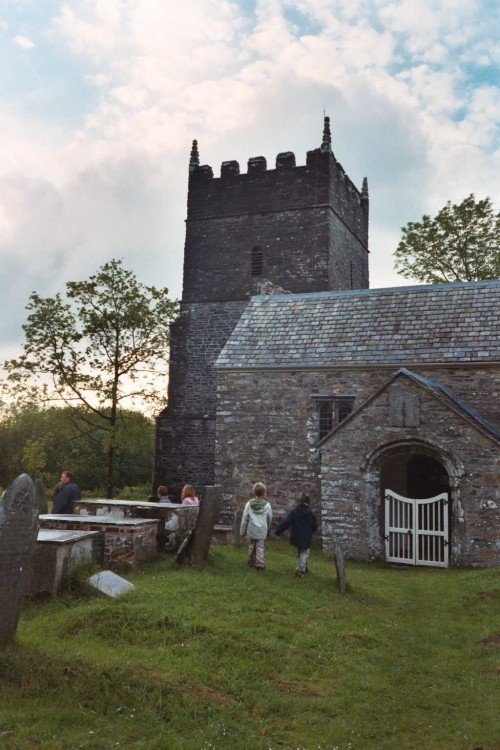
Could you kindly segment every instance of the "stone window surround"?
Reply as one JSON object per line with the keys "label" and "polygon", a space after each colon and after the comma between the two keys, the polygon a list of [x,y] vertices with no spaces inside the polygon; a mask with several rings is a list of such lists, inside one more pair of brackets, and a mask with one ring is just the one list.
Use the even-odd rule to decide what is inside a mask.
{"label": "stone window surround", "polygon": [[[351,394],[312,393],[310,396],[311,400],[315,403],[317,416],[316,420],[317,424],[318,438],[320,440],[325,437],[331,429],[336,426],[348,416],[346,413],[341,419],[341,406],[348,405],[350,408],[349,414],[354,410],[355,395]],[[331,426],[329,430],[325,431],[321,429],[320,419],[321,405],[327,403],[331,403],[332,413]]]}

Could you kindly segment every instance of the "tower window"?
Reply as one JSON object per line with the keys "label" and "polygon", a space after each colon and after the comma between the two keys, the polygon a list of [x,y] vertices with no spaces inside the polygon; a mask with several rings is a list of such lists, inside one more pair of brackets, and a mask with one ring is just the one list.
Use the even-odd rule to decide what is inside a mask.
{"label": "tower window", "polygon": [[261,247],[256,246],[252,249],[251,258],[251,273],[252,277],[261,277],[263,273],[263,251]]}

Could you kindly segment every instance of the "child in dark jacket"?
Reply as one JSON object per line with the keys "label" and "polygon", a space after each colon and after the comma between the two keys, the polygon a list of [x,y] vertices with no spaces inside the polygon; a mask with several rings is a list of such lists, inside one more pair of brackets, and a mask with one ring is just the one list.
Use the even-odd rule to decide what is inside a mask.
{"label": "child in dark jacket", "polygon": [[290,541],[297,549],[298,559],[295,574],[302,579],[307,571],[307,561],[310,555],[310,548],[313,534],[317,529],[317,521],[313,511],[309,508],[310,498],[305,492],[299,496],[297,504],[277,527],[275,531],[277,536],[290,527]]}

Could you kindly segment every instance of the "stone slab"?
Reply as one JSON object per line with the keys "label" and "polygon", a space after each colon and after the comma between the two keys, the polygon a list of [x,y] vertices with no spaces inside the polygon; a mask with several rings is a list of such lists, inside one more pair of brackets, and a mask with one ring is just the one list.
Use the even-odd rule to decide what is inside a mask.
{"label": "stone slab", "polygon": [[68,587],[71,573],[80,565],[91,562],[101,565],[103,560],[104,542],[104,531],[89,531],[58,529],[39,529],[38,536],[28,590],[28,596],[36,596],[44,594],[56,596]]}
{"label": "stone slab", "polygon": [[156,540],[158,552],[175,552],[179,535],[185,535],[194,528],[198,512],[198,507],[178,504],[150,502],[100,499],[83,499],[74,504],[74,514],[85,517],[112,518],[126,519],[124,518],[157,519],[158,527]]}
{"label": "stone slab", "polygon": [[126,518],[107,515],[103,516],[67,514],[44,514],[40,519],[41,528],[62,531],[70,530],[75,531],[97,531],[102,532],[103,541],[102,545],[103,551],[101,562],[107,568],[134,567],[141,562],[151,558],[158,553],[157,541],[160,519],[142,518]]}
{"label": "stone slab", "polygon": [[87,581],[89,585],[110,597],[116,598],[131,591],[135,588],[133,584],[127,581],[110,570],[105,570],[97,573],[90,577]]}
{"label": "stone slab", "polygon": [[86,498],[80,502],[84,504],[108,505],[113,506],[157,508],[177,508],[175,509],[194,507],[192,506],[188,506],[176,503],[164,503],[145,501],[97,498],[88,499]]}
{"label": "stone slab", "polygon": [[147,524],[157,524],[157,519],[131,518],[121,518],[110,516],[106,516],[102,518],[98,516],[82,516],[71,514],[44,514],[39,516],[40,523],[43,527],[43,522],[58,521],[65,521],[76,524],[89,524],[112,526],[124,526],[135,527]]}
{"label": "stone slab", "polygon": [[100,533],[97,531],[82,531],[50,529],[45,529],[41,528],[38,532],[37,543],[54,543],[59,544],[72,543],[81,539],[91,537],[95,537]]}

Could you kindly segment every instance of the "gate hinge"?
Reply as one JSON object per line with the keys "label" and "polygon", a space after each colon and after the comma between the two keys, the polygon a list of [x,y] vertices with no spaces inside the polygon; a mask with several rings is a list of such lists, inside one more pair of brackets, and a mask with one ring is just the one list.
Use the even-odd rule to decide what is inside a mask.
{"label": "gate hinge", "polygon": [[389,540],[389,536],[387,535],[384,536],[384,541],[388,541]]}
{"label": "gate hinge", "polygon": [[445,547],[449,546],[449,542],[445,539],[444,538],[443,543]]}

